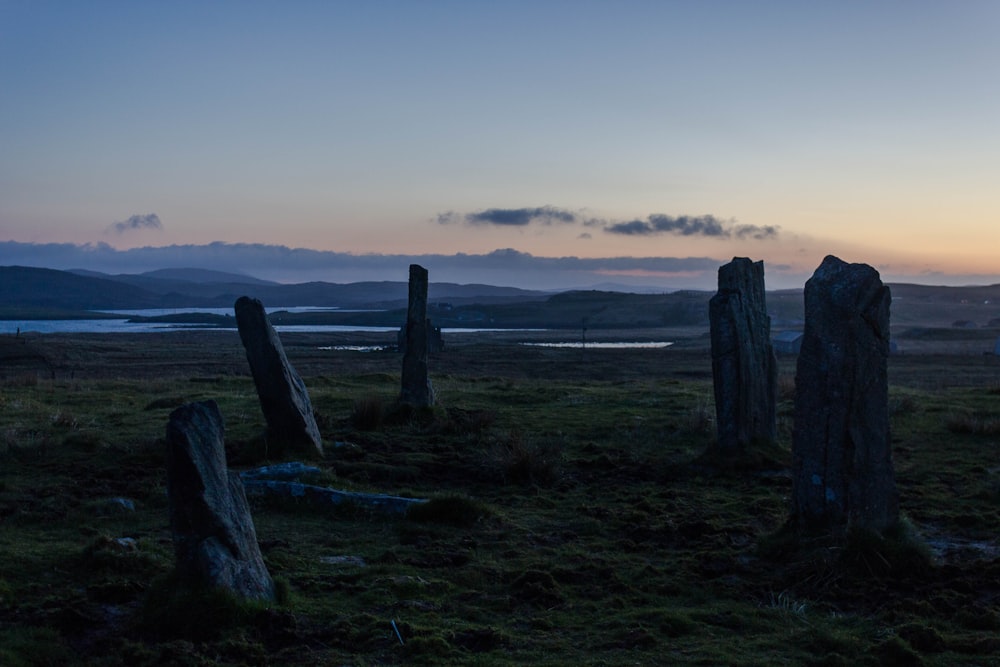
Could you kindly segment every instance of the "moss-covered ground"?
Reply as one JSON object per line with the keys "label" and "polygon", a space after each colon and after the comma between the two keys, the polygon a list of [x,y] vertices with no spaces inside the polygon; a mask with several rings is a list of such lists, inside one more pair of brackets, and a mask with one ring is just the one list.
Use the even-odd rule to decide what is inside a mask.
{"label": "moss-covered ground", "polygon": [[311,335],[283,335],[288,353],[306,380],[326,445],[322,484],[434,499],[421,512],[402,519],[356,507],[327,511],[287,502],[254,501],[254,521],[266,563],[282,590],[281,602],[268,606],[243,605],[218,594],[177,592],[171,585],[172,548],[165,491],[164,430],[170,410],[186,401],[214,399],[225,415],[230,466],[243,468],[275,462],[282,455],[263,438],[263,420],[235,333],[35,338],[0,371],[0,665],[372,665],[399,664],[1000,665],[1000,362],[982,356],[894,356],[890,367],[892,428],[897,478],[911,543],[931,559],[900,557],[898,544],[868,540],[791,550],[780,534],[787,515],[794,359],[781,359],[780,445],[750,465],[732,466],[703,455],[713,442],[714,414],[707,343],[702,335],[663,350],[541,350],[479,336],[431,358],[431,373],[439,404],[431,410],[398,410],[399,355],[317,349],[329,344]]}

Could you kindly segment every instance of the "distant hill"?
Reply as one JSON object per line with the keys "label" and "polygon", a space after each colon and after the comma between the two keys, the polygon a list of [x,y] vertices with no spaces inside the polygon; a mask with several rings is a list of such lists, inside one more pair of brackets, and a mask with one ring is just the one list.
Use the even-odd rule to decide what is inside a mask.
{"label": "distant hill", "polygon": [[[110,275],[13,266],[0,267],[0,319],[61,319],[75,311],[79,317],[92,310],[231,308],[238,297],[245,295],[261,299],[270,314],[286,308],[306,306],[391,312],[316,314],[282,314],[286,319],[312,323],[374,324],[395,323],[400,319],[398,311],[406,307],[408,287],[406,282],[363,282],[344,284],[317,282],[286,285],[223,272],[192,270],[168,270],[137,274]],[[429,315],[438,326],[556,327],[621,328],[683,325],[708,326],[708,302],[714,292],[685,290],[668,293],[645,294],[603,290],[579,290],[554,293],[478,284],[431,283],[429,287]],[[894,328],[948,327],[996,328],[1000,318],[1000,285],[957,287],[893,284],[891,319]],[[804,313],[802,289],[770,291],[766,296],[774,330],[802,328]]]}
{"label": "distant hill", "polygon": [[431,311],[430,316],[435,323],[441,326],[486,325],[507,327],[588,328],[598,329],[619,328],[653,328],[667,326],[707,325],[709,292],[691,291],[680,291],[669,294],[642,294],[589,290],[579,290],[552,295],[544,301],[526,302],[490,306],[472,305],[455,309],[450,312]]}
{"label": "distant hill", "polygon": [[561,289],[557,290],[548,290],[552,292],[580,291],[596,291],[641,294],[664,294],[678,291],[678,289],[668,287],[649,285],[634,285],[623,283],[607,282],[587,286],[583,288]]}
{"label": "distant hill", "polygon": [[243,294],[252,288],[277,286],[281,284],[238,274],[200,269],[164,269],[137,274],[101,274],[93,271],[75,270],[71,273],[101,278],[131,285],[159,295],[170,295],[174,298],[189,299],[181,307],[215,307],[219,300],[220,295]]}
{"label": "distant hill", "polygon": [[[244,295],[259,298],[268,309],[301,306],[381,309],[405,306],[409,287],[405,282],[364,282],[345,284],[319,282],[285,285],[222,272],[187,270],[111,275],[79,271],[65,271],[12,266],[0,268],[0,308],[83,310],[114,309],[231,307],[237,298]],[[457,305],[465,303],[502,303],[546,298],[545,292],[477,284],[465,285],[432,282],[429,286],[429,300]],[[198,282],[199,277],[210,281]]]}
{"label": "distant hill", "polygon": [[[966,328],[996,328],[996,321],[1000,316],[1000,285],[951,287],[901,283],[888,284],[892,297],[889,323],[897,330],[907,327],[952,328],[963,322]],[[772,328],[802,328],[804,315],[803,290],[798,289],[767,292],[768,311],[772,318]]]}
{"label": "distant hill", "polygon": [[891,320],[894,326],[910,325],[925,327],[951,327],[962,321],[976,329],[996,325],[991,323],[1000,317],[1000,285],[955,287],[918,285],[901,283],[890,285],[893,298]]}
{"label": "distant hill", "polygon": [[137,275],[156,279],[199,283],[231,283],[265,285],[276,285],[280,283],[260,279],[247,275],[196,268],[170,268],[145,272]]}
{"label": "distant hill", "polygon": [[138,282],[147,283],[158,281],[173,283],[178,282],[201,283],[276,285],[280,283],[263,280],[248,275],[197,268],[171,268],[157,270],[136,274],[109,274],[83,269],[72,269],[68,271],[74,274],[128,282],[134,284]]}
{"label": "distant hill", "polygon": [[[708,325],[708,292],[682,291],[666,295],[637,294],[588,290],[559,293],[543,299],[523,299],[508,303],[477,303],[457,306],[451,303],[437,302],[429,304],[428,316],[434,325],[447,328],[480,327],[496,328],[593,329],[627,329]],[[282,310],[269,310],[269,319],[273,324],[292,325],[399,326],[406,318],[405,307],[374,311],[328,311],[290,312]],[[224,316],[172,314],[141,320],[153,322],[216,324],[222,326],[231,326],[231,319]]]}
{"label": "distant hill", "polygon": [[137,287],[109,279],[78,275],[64,271],[30,267],[9,266],[0,268],[0,305],[9,308],[44,308],[78,310],[174,307],[163,303],[170,301]]}

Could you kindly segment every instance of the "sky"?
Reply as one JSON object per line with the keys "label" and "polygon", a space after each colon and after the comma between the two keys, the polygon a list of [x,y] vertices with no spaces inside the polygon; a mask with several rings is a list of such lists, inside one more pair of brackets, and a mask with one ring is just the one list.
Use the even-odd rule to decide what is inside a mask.
{"label": "sky", "polygon": [[434,281],[558,288],[613,283],[670,288],[715,288],[717,267],[737,255],[764,261],[768,288],[801,286],[828,253],[876,267],[886,281],[938,284],[1000,283],[1000,3],[990,0],[676,2],[504,1],[147,2],[0,0],[0,263],[132,273],[171,266],[203,266],[284,281],[406,280],[410,261],[425,265]]}

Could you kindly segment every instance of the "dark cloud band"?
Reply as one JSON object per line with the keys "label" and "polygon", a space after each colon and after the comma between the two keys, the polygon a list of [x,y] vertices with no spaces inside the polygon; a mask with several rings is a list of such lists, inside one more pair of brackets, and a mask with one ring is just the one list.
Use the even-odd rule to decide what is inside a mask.
{"label": "dark cloud band", "polygon": [[89,244],[37,244],[9,241],[0,243],[0,265],[19,265],[66,269],[81,268],[112,273],[131,273],[171,267],[203,268],[247,274],[279,280],[298,280],[306,274],[315,279],[353,281],[374,279],[385,280],[405,274],[405,267],[412,263],[422,264],[435,272],[435,280],[466,282],[473,276],[478,282],[486,279],[528,283],[549,287],[577,278],[591,280],[603,274],[632,272],[669,274],[699,272],[713,279],[721,260],[707,257],[607,257],[603,258],[559,257],[541,257],[509,248],[483,254],[425,255],[357,254],[273,245],[217,242],[201,245],[149,246],[120,250],[105,243]]}
{"label": "dark cloud band", "polygon": [[163,226],[161,221],[157,214],[152,213],[143,215],[132,215],[127,220],[113,223],[108,229],[114,233],[121,234],[128,231],[142,229],[151,229],[162,230]]}
{"label": "dark cloud band", "polygon": [[605,227],[605,232],[622,235],[647,236],[665,234],[684,236],[700,236],[727,239],[731,238],[764,240],[777,237],[779,229],[777,226],[760,226],[745,224],[735,224],[730,221],[723,221],[711,215],[695,216],[671,216],[660,214],[652,214],[646,219],[610,224]]}
{"label": "dark cloud band", "polygon": [[573,224],[603,228],[606,233],[630,236],[648,236],[669,234],[679,236],[748,240],[765,240],[777,238],[780,227],[738,224],[731,220],[723,220],[713,215],[689,216],[673,216],[662,214],[651,214],[644,220],[639,219],[617,222],[585,217],[570,210],[549,206],[529,208],[493,208],[462,215],[453,211],[438,214],[437,221],[442,224],[451,224],[461,222],[476,226],[524,227],[534,224],[550,225],[554,223]]}
{"label": "dark cloud band", "polygon": [[570,211],[549,206],[544,207],[508,209],[494,208],[467,214],[464,219],[472,225],[526,226],[534,222],[539,222],[543,224],[562,223],[573,223],[577,221],[577,215]]}

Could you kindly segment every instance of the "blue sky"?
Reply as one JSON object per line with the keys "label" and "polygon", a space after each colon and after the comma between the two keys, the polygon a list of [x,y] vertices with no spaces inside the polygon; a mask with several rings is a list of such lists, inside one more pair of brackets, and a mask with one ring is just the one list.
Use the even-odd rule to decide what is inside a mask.
{"label": "blue sky", "polygon": [[[612,281],[713,288],[716,266],[737,255],[765,260],[769,286],[799,285],[828,253],[876,266],[886,279],[936,283],[1000,282],[1000,88],[995,81],[1000,58],[1000,2],[903,2],[60,2],[0,0],[0,243],[0,263],[92,261],[91,268],[142,270],[134,260],[180,263],[225,255],[225,267],[281,279],[367,280],[358,267],[376,254],[404,264],[417,257],[443,279],[552,287]],[[290,253],[247,251],[264,245],[320,251],[308,269],[278,259]],[[483,258],[482,263],[451,261],[455,254]]]}

